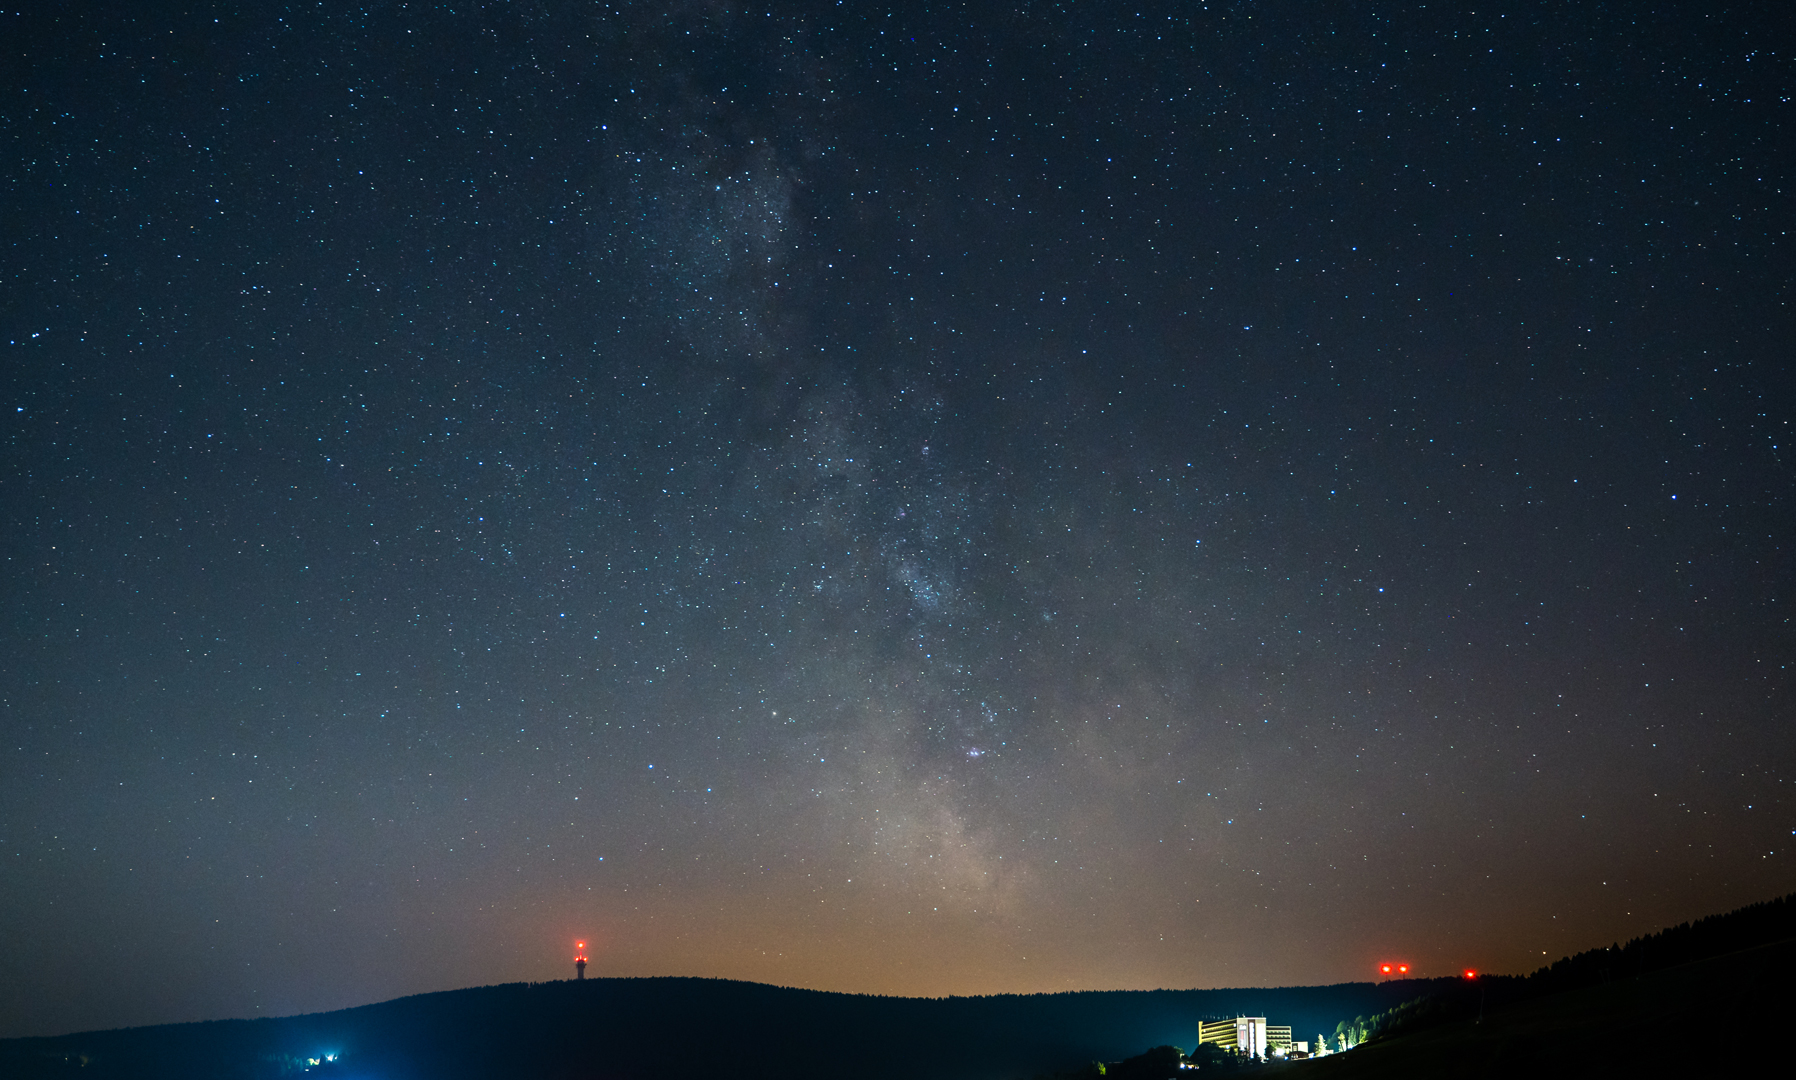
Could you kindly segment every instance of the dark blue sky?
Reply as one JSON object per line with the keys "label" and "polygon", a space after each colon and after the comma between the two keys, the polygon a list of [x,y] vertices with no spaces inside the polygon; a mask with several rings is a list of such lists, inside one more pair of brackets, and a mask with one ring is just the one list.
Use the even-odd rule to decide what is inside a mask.
{"label": "dark blue sky", "polygon": [[3,608],[0,678],[0,1035],[325,1009],[451,986],[568,976],[574,938],[592,940],[594,974],[700,974],[893,994],[1327,983],[1367,977],[1378,960],[1507,971],[1792,890],[1791,701],[1790,63],[1777,8],[1264,3],[1116,5],[118,4],[0,14]]}

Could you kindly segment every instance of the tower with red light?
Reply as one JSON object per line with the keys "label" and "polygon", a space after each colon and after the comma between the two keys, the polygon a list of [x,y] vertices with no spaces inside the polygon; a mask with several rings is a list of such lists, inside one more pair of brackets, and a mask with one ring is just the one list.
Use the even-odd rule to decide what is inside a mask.
{"label": "tower with red light", "polygon": [[587,964],[586,945],[585,941],[576,941],[576,952],[574,960],[576,969],[576,980],[583,980]]}
{"label": "tower with red light", "polygon": [[1467,968],[1464,972],[1464,978],[1478,985],[1480,993],[1480,1008],[1477,1022],[1481,1024],[1483,1019],[1485,992],[1486,988],[1484,980],[1480,978],[1475,969]]}

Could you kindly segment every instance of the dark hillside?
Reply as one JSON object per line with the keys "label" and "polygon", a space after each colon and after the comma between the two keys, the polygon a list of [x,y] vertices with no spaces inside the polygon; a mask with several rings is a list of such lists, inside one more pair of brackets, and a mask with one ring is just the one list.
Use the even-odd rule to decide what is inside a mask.
{"label": "dark hillside", "polygon": [[1482,1022],[1465,1019],[1373,1042],[1320,1060],[1270,1066],[1258,1074],[1268,1080],[1419,1080],[1446,1077],[1480,1080],[1502,1078],[1702,1077],[1779,1075],[1769,1067],[1786,1057],[1789,1017],[1796,1000],[1788,972],[1796,961],[1796,942],[1786,941],[1566,992],[1538,996],[1487,1011]]}
{"label": "dark hillside", "polygon": [[1555,992],[1601,984],[1762,945],[1796,938],[1796,893],[1676,926],[1628,942],[1569,956],[1538,970],[1527,978],[1531,992]]}
{"label": "dark hillside", "polygon": [[1228,1015],[1261,1015],[1292,1026],[1299,1040],[1334,1031],[1337,1022],[1369,1018],[1375,1038],[1347,1054],[1269,1069],[1303,1068],[1305,1080],[1352,1080],[1360,1076],[1642,1075],[1670,1062],[1690,1076],[1716,1062],[1749,1060],[1783,1030],[1793,999],[1788,972],[1796,958],[1796,899],[1785,897],[1560,961],[1525,978],[1413,980],[1283,989],[1121,991],[941,999],[881,998],[688,978],[612,979],[498,986],[416,996],[344,1011],[278,1019],[222,1021],[0,1041],[0,1076],[229,1080],[269,1080],[279,1077],[463,1080],[519,1076],[557,1080],[679,1080],[686,1077],[1003,1080],[1122,1060],[1167,1043],[1192,1050],[1198,1020]]}
{"label": "dark hillside", "polygon": [[1585,951],[1559,960],[1524,977],[1486,975],[1475,981],[1440,987],[1428,995],[1408,1001],[1369,1020],[1366,1029],[1372,1040],[1386,1039],[1451,1022],[1467,1020],[1495,1008],[1593,986],[1601,986],[1736,953],[1796,940],[1796,894],[1678,925],[1619,945]]}
{"label": "dark hillside", "polygon": [[378,1077],[384,1080],[463,1080],[514,1077],[621,1080],[732,1077],[1006,1080],[1098,1060],[1120,1060],[1162,1043],[1191,1047],[1198,1020],[1224,1014],[1265,1015],[1312,1035],[1345,1019],[1378,1012],[1434,988],[1427,980],[1287,989],[1121,991],[941,999],[887,998],[816,992],[721,980],[658,978],[506,985],[417,996],[349,1010],[289,1018],[209,1022],[0,1042],[0,1075],[19,1079],[62,1076],[247,1080],[299,1075],[307,1059],[337,1053],[339,1061],[308,1070],[308,1077]]}

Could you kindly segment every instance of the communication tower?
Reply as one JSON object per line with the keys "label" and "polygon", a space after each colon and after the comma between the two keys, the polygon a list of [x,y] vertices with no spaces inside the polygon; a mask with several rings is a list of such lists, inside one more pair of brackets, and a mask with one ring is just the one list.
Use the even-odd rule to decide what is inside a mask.
{"label": "communication tower", "polygon": [[585,969],[587,965],[586,946],[585,941],[576,941],[576,954],[574,959],[576,970],[576,980],[583,980]]}

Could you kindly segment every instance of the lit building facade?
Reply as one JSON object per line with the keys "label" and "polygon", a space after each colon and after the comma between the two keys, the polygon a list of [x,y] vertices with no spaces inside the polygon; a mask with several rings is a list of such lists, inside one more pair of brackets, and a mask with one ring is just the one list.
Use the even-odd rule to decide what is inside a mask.
{"label": "lit building facade", "polygon": [[[1268,1028],[1264,1017],[1237,1017],[1232,1019],[1199,1023],[1199,1043],[1215,1043],[1221,1048],[1260,1057],[1265,1055],[1268,1044]],[[1290,1029],[1287,1025],[1281,1029],[1288,1045]]]}

